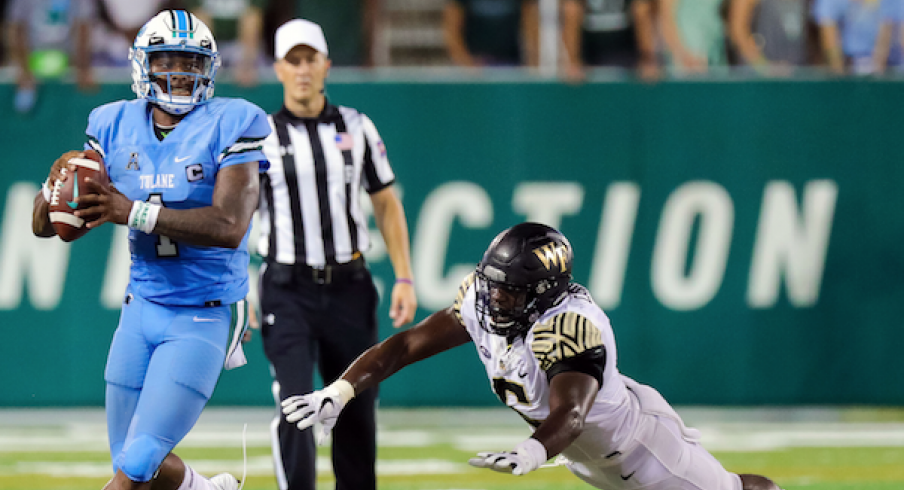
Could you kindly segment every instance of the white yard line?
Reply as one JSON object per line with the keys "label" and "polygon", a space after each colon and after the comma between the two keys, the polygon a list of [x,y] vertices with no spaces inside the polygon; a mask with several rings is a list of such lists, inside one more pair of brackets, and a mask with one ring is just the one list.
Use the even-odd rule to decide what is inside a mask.
{"label": "white yard line", "polygon": [[[732,422],[723,421],[696,424],[703,434],[702,444],[712,451],[762,451],[796,447],[904,447],[904,423],[846,422],[822,418],[819,422],[786,421]],[[408,411],[381,415],[378,442],[379,447],[423,447],[445,444],[467,452],[510,448],[523,440],[531,432],[514,414],[505,411],[465,414],[448,411],[433,415]],[[106,431],[101,414],[95,413],[55,411],[54,416],[18,413],[6,418],[0,409],[0,452],[102,452],[107,452]],[[268,421],[261,411],[218,412],[214,410],[197,425],[179,447],[235,448],[235,458],[216,460],[192,460],[192,466],[205,475],[227,471],[241,475],[243,462],[241,458],[242,424],[248,423],[247,446],[258,449],[270,447]],[[110,475],[110,464],[93,461],[30,461],[0,466],[0,476],[30,474],[79,477],[105,477]],[[471,471],[466,462],[433,459],[415,460],[381,460],[377,464],[377,474],[382,475],[454,474]],[[273,477],[273,465],[269,455],[248,458],[247,474],[254,477]],[[318,457],[318,474],[328,477],[331,473],[329,458]],[[798,486],[808,485],[801,481]]]}
{"label": "white yard line", "polygon": [[[9,467],[0,466],[0,476],[9,476],[19,474],[37,474],[58,477],[72,476],[79,477],[108,477],[112,472],[110,463],[80,462],[36,461],[34,462],[21,462]],[[384,476],[428,474],[454,474],[469,471],[466,463],[432,459],[428,460],[377,460],[377,475]],[[243,472],[242,460],[229,460],[191,460],[191,466],[200,473],[210,475],[222,472],[230,472],[240,476]],[[247,476],[273,476],[273,460],[268,457],[256,457],[248,459]],[[317,458],[318,474],[331,474],[331,461],[327,458]]]}
{"label": "white yard line", "polygon": [[[894,422],[844,422],[850,411],[817,408],[786,410],[768,409],[706,409],[680,409],[686,421],[702,430],[702,444],[712,451],[752,451],[796,447],[883,447],[904,446],[904,422],[897,416],[890,417]],[[514,446],[530,434],[529,428],[513,413],[506,409],[384,409],[379,412],[378,446],[383,447],[422,447],[445,444],[467,451],[503,449]],[[28,451],[39,452],[107,451],[104,413],[99,409],[28,409],[24,410],[0,410],[0,452]],[[270,447],[269,424],[275,412],[268,408],[235,409],[209,408],[180,446],[241,448],[243,424],[248,423],[247,443],[250,448]],[[864,409],[857,409],[857,420],[863,420]],[[876,410],[884,419],[889,411]]]}
{"label": "white yard line", "polygon": [[[698,426],[703,435],[702,444],[712,451],[753,451],[795,447],[904,447],[904,424],[896,423],[883,424],[867,423],[792,423],[758,424],[725,423]],[[502,449],[517,444],[530,434],[528,428],[475,428],[454,430],[430,428],[424,430],[410,429],[399,430],[383,426],[378,433],[378,446],[383,447],[422,447],[445,444],[467,451]],[[39,429],[30,434],[25,429],[0,426],[0,452],[46,452],[107,451],[106,431],[101,427],[89,431],[75,422],[60,427]],[[241,425],[206,425],[200,424],[181,442],[180,447],[213,447],[240,448],[242,443]],[[248,426],[247,445],[254,448],[269,447],[270,441],[266,426]]]}

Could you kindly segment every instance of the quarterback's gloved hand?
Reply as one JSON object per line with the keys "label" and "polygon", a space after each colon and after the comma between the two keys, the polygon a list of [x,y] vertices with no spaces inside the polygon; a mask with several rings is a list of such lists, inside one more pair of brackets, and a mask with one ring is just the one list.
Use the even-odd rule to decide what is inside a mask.
{"label": "quarterback's gloved hand", "polygon": [[537,439],[529,438],[515,447],[514,451],[506,452],[484,452],[478,453],[477,457],[469,460],[470,465],[480,468],[489,468],[501,472],[510,473],[517,476],[523,475],[540,467],[548,458],[546,448]]}
{"label": "quarterback's gloved hand", "polygon": [[323,389],[304,395],[298,395],[290,397],[281,402],[282,411],[286,416],[286,422],[295,423],[300,431],[306,429],[317,423],[321,423],[321,428],[317,436],[317,445],[322,445],[333,428],[340,413],[346,405],[355,395],[353,386],[347,381],[341,378]]}

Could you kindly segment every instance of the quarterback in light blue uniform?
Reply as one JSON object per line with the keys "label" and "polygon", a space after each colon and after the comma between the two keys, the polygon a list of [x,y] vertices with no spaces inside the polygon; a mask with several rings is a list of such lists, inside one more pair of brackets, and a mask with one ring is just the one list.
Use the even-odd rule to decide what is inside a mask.
{"label": "quarterback in light blue uniform", "polygon": [[[106,222],[128,225],[132,266],[119,326],[111,344],[105,373],[108,433],[115,476],[104,489],[145,489],[172,486],[173,490],[235,490],[238,481],[228,473],[204,479],[170,452],[192,428],[212,394],[221,370],[245,364],[239,340],[247,324],[248,263],[247,239],[258,194],[258,174],[269,167],[260,145],[271,129],[263,110],[241,99],[212,98],[215,72],[219,64],[215,40],[205,25],[185,11],[162,11],[141,29],[130,52],[136,100],[115,102],[96,108],[89,117],[86,147],[102,154],[112,187],[90,182],[75,201],[88,208],[74,213],[92,228]],[[67,160],[83,156],[78,152],[67,152],[53,166],[51,178],[73,171]],[[51,233],[35,225],[35,233],[46,237]],[[36,217],[42,211],[36,198]]]}

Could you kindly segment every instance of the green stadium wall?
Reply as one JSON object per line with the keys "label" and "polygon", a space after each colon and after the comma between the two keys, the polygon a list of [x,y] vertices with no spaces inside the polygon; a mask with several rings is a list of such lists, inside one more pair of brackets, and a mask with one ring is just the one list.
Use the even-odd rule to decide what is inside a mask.
{"label": "green stadium wall", "polygon": [[[409,223],[421,318],[452,303],[461,278],[476,264],[489,241],[500,230],[524,219],[539,220],[560,228],[573,241],[576,275],[610,316],[616,334],[621,372],[656,386],[674,403],[717,405],[865,404],[904,405],[904,324],[904,86],[874,79],[831,81],[765,81],[559,84],[553,83],[341,83],[331,85],[327,94],[336,102],[367,112],[381,132],[396,172]],[[97,93],[80,94],[70,85],[44,85],[35,114],[20,117],[10,110],[14,87],[0,84],[3,179],[0,183],[0,368],[0,406],[95,406],[103,403],[103,369],[127,274],[128,260],[123,231],[106,225],[72,244],[34,238],[30,232],[31,201],[51,162],[64,151],[82,146],[87,115],[98,104],[133,96],[125,84],[104,86]],[[491,405],[496,403],[473,349],[466,345],[404,370],[380,388],[383,406]],[[220,405],[271,405],[269,369],[258,337],[246,347],[250,364],[222,375],[212,403]],[[281,87],[271,84],[245,91],[227,85],[218,87],[218,96],[243,96],[272,113],[281,105]],[[382,292],[394,278],[380,243],[367,254]],[[385,294],[380,308],[381,338],[392,334]]]}

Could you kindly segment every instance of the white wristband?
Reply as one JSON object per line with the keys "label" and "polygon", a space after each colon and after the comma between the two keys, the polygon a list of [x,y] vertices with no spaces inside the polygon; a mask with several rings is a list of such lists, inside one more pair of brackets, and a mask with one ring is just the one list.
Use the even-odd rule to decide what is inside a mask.
{"label": "white wristband", "polygon": [[140,201],[134,201],[128,218],[127,227],[138,230],[148,234],[152,233],[155,227],[160,210],[162,206],[152,203]]}
{"label": "white wristband", "polygon": [[334,389],[339,393],[343,400],[343,405],[355,397],[355,391],[353,386],[347,381],[341,378],[340,378],[327,387]]}
{"label": "white wristband", "polygon": [[525,473],[538,469],[541,465],[547,461],[548,457],[547,448],[539,441],[531,437],[516,446],[514,452],[521,456],[524,467]]}
{"label": "white wristband", "polygon": [[51,194],[52,192],[49,183],[49,176],[48,178],[44,183],[41,190],[42,192],[43,198],[44,198],[46,202],[50,203],[51,199]]}

